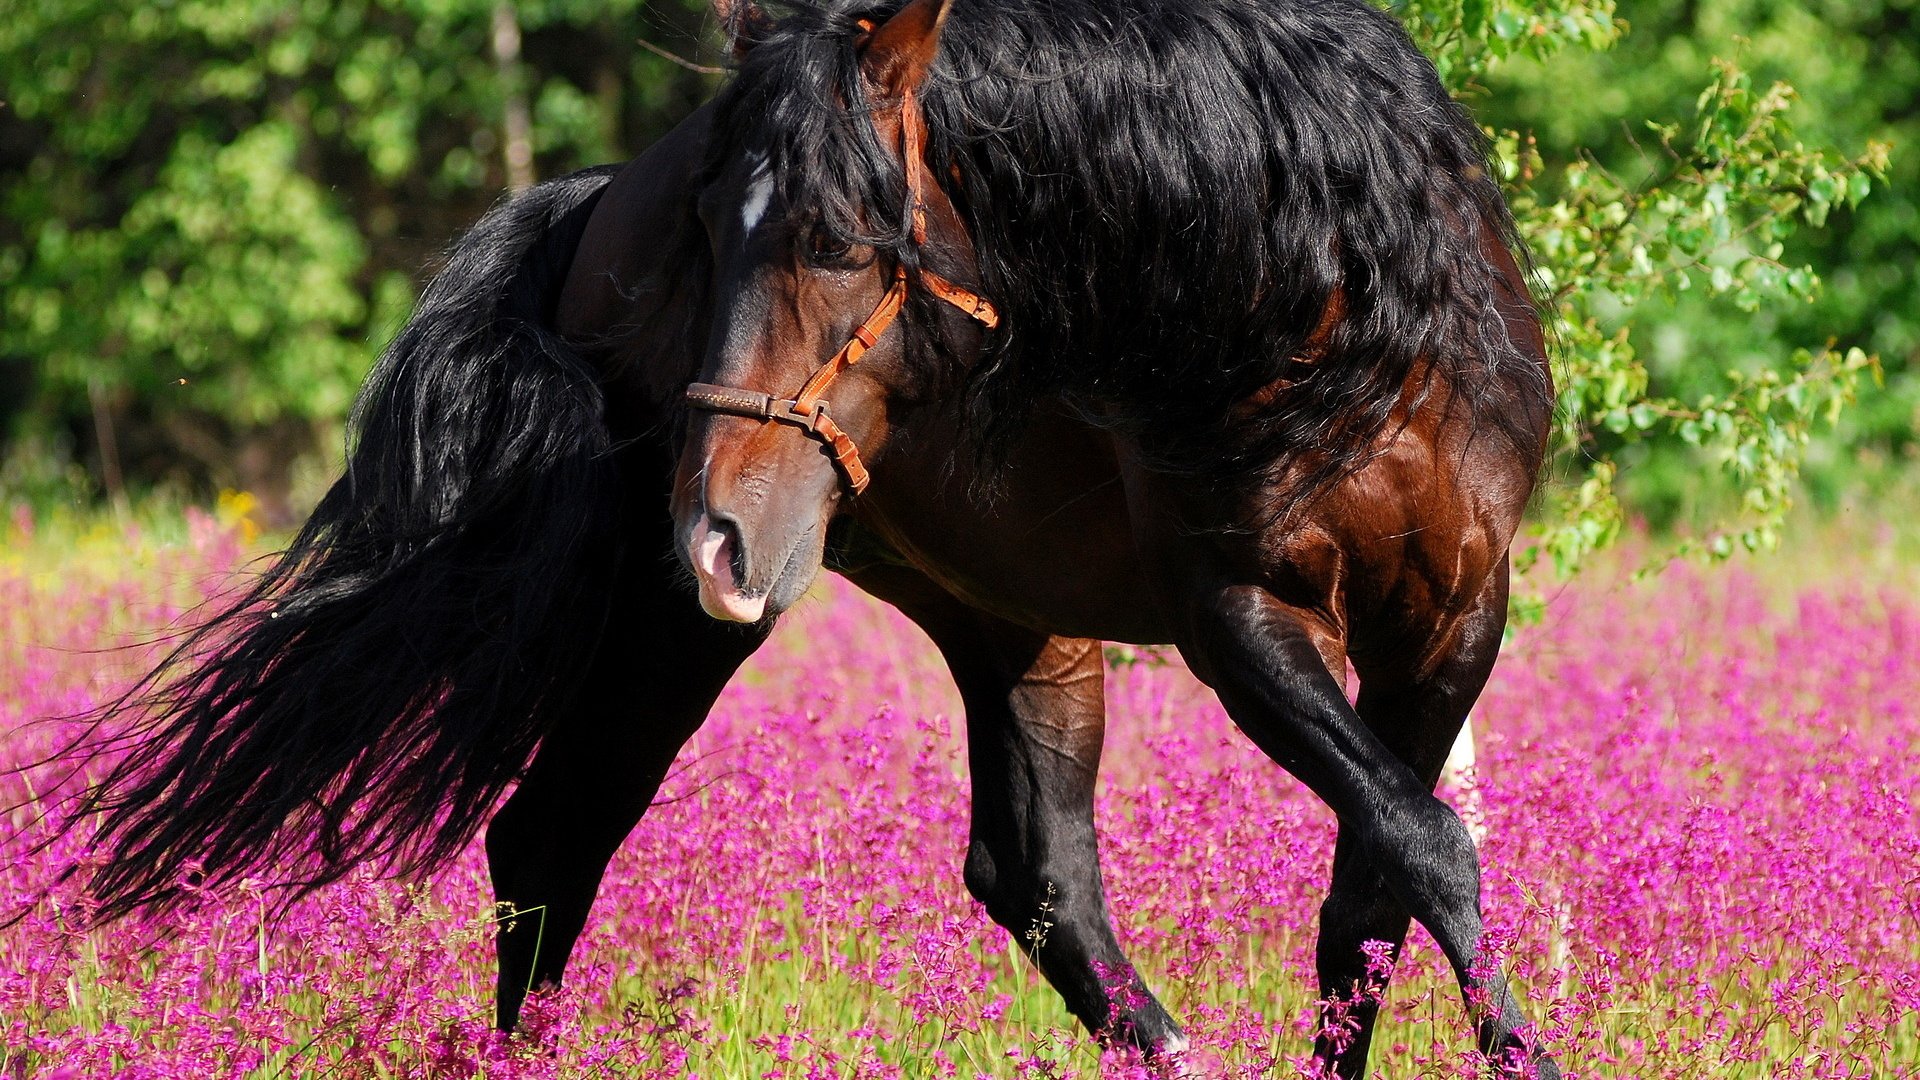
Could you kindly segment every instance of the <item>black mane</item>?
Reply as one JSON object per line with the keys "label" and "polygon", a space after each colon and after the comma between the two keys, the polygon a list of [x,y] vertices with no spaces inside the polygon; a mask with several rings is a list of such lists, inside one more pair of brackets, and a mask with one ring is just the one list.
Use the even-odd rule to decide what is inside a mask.
{"label": "black mane", "polygon": [[[1502,248],[1526,263],[1477,128],[1392,17],[1355,0],[956,0],[942,36],[939,59],[921,92],[935,176],[958,205],[978,248],[982,285],[1006,317],[968,381],[969,430],[988,461],[1007,448],[1034,401],[1059,394],[1099,422],[1131,434],[1157,467],[1228,485],[1269,478],[1285,465],[1305,495],[1362,463],[1408,393],[1455,392],[1508,437],[1533,450],[1549,389],[1539,358],[1511,337],[1499,310]],[[809,0],[776,6],[777,25],[751,50],[721,99],[716,155],[752,146],[768,154],[788,206],[852,238],[880,244],[911,265],[900,166],[848,101],[862,101],[853,37],[860,17],[883,18],[898,6]],[[1323,342],[1312,340],[1333,302],[1346,312]],[[1234,407],[1283,381],[1289,388],[1256,407]],[[1495,388],[1516,379],[1530,401],[1517,404]],[[1435,379],[1411,378],[1423,357]]]}

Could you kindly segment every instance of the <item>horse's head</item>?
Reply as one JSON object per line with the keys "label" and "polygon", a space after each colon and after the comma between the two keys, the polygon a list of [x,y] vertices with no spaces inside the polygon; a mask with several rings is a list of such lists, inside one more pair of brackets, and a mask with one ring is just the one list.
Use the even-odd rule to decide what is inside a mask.
{"label": "horse's head", "polygon": [[713,323],[703,370],[686,395],[691,412],[673,500],[682,553],[699,581],[702,605],[713,617],[751,623],[777,614],[799,599],[820,567],[829,520],[868,484],[868,469],[885,455],[892,421],[952,385],[956,359],[997,316],[975,293],[950,283],[978,275],[971,244],[955,205],[929,175],[924,124],[916,95],[936,55],[947,0],[915,0],[883,24],[848,24],[837,41],[816,25],[791,30],[754,13],[722,10],[723,19],[765,42],[735,39],[743,67],[723,99],[719,134],[698,202],[713,260]]}

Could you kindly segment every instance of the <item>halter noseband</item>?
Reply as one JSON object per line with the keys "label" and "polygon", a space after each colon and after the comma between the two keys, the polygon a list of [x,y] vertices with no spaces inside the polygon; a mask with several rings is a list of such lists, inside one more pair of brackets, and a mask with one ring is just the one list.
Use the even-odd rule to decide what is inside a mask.
{"label": "halter noseband", "polygon": [[[778,398],[756,391],[696,382],[686,388],[685,402],[697,409],[792,425],[827,448],[852,494],[859,495],[871,480],[853,441],[828,415],[828,402],[820,398],[832,382],[874,345],[902,310],[909,289],[906,268],[897,266],[893,283],[871,314],[854,330],[850,339],[811,375],[794,398]],[[923,244],[926,238],[924,144],[924,120],[911,90],[902,97],[901,138],[914,244]],[[991,329],[998,325],[999,317],[993,304],[981,296],[923,269],[918,276],[928,292]]]}

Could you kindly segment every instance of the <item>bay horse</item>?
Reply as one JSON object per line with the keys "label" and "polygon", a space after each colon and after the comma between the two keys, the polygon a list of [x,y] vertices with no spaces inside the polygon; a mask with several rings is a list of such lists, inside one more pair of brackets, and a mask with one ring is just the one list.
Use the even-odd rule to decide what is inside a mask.
{"label": "bay horse", "polygon": [[[1553,399],[1538,316],[1481,136],[1395,22],[1359,1],[925,0],[875,5],[831,1],[723,8],[738,67],[719,97],[634,161],[546,183],[492,211],[460,242],[362,391],[348,469],[275,565],[101,717],[116,757],[86,796],[108,857],[88,884],[103,917],[180,901],[187,876],[211,885],[264,869],[309,890],[366,861],[403,875],[432,869],[487,825],[486,849],[501,902],[548,913],[500,933],[499,1023],[512,1028],[528,986],[558,982],[609,859],[730,676],[824,565],[845,574],[925,627],[949,664],[966,706],[973,803],[965,884],[1017,939],[1049,900],[1056,926],[1033,959],[1091,1031],[1165,1055],[1185,1040],[1116,945],[1096,857],[1090,809],[1103,729],[1099,639],[1174,645],[1249,738],[1334,808],[1340,832],[1316,950],[1322,997],[1351,1003],[1313,1051],[1330,1075],[1363,1075],[1375,1018],[1362,943],[1400,944],[1417,917],[1454,965],[1483,1051],[1500,1073],[1556,1077],[1497,966],[1482,962],[1478,856],[1460,819],[1431,793],[1451,743],[1490,673],[1506,618],[1507,551],[1542,461]],[[1361,687],[1350,705],[1341,679],[1350,661]]]}

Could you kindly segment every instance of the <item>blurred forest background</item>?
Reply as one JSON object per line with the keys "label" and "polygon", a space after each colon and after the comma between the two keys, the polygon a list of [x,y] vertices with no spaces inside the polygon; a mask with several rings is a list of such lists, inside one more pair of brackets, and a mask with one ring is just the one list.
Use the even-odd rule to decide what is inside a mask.
{"label": "blurred forest background", "polygon": [[[287,522],[339,463],[345,414],[361,375],[403,318],[436,253],[505,190],[578,167],[632,156],[713,91],[722,57],[705,0],[5,0],[0,48],[0,505],[57,506],[252,491],[270,521]],[[1484,124],[1504,138],[1518,210],[1557,283],[1568,325],[1562,449],[1568,552],[1604,541],[1616,489],[1628,512],[1664,527],[1728,502],[1773,513],[1793,483],[1819,506],[1912,487],[1920,393],[1920,152],[1920,0],[1406,0],[1395,5]],[[1854,393],[1800,350],[1833,357],[1833,372],[1869,376],[1837,424],[1813,423]],[[1770,371],[1784,389],[1741,398],[1741,379]],[[1592,274],[1574,299],[1565,274]]]}

